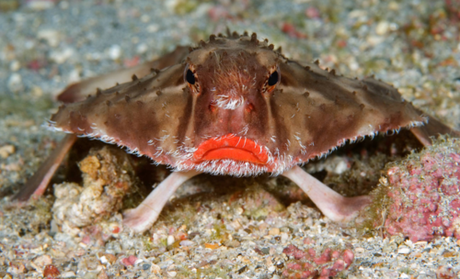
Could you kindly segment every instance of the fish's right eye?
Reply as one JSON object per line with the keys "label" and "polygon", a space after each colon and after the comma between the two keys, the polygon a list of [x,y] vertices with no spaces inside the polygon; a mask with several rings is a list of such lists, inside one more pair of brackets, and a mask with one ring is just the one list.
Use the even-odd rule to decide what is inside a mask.
{"label": "fish's right eye", "polygon": [[194,85],[196,81],[195,76],[191,70],[189,68],[186,72],[185,79],[189,84]]}

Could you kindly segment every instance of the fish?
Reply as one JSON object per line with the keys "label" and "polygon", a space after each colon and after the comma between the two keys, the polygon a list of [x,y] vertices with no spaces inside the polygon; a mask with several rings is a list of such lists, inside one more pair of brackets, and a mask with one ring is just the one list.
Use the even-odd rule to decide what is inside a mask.
{"label": "fish", "polygon": [[310,63],[290,60],[266,40],[259,40],[256,34],[229,32],[225,35],[211,35],[207,41],[200,41],[196,47],[178,47],[172,52],[156,60],[131,68],[89,79],[68,87],[57,97],[63,104],[47,123],[50,129],[68,134],[34,175],[13,198],[19,201],[25,201],[43,194],[51,178],[77,137],[87,137],[126,148],[130,153],[148,157],[156,163],[169,166],[173,172],[155,188],[138,207],[124,211],[122,222],[136,232],[144,232],[150,228],[171,196],[182,183],[201,173],[216,175],[253,176],[268,173],[287,177],[300,187],[326,217],[337,223],[350,222],[360,211],[372,202],[371,196],[344,197],[305,171],[299,166],[315,158],[326,156],[342,145],[380,134],[390,133],[408,128],[425,147],[431,144],[431,137],[440,134],[460,135],[460,133],[414,107],[410,102],[404,100],[396,88],[372,77],[353,79],[336,74],[335,70],[323,70],[317,61]]}

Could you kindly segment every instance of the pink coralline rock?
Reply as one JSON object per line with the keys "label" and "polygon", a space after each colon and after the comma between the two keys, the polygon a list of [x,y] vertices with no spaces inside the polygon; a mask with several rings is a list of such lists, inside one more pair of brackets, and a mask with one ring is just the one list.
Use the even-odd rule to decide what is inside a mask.
{"label": "pink coralline rock", "polygon": [[301,279],[312,278],[330,278],[345,270],[350,266],[354,259],[354,253],[348,249],[344,249],[334,250],[330,248],[326,248],[321,254],[317,255],[315,249],[311,248],[305,251],[300,249],[293,245],[290,245],[283,250],[284,254],[293,258],[289,260],[282,274],[283,278],[297,278]]}
{"label": "pink coralline rock", "polygon": [[120,261],[123,265],[127,267],[130,266],[134,266],[136,263],[138,259],[136,256],[132,255],[129,256],[124,258],[120,260]]}
{"label": "pink coralline rock", "polygon": [[[380,209],[386,211],[386,216],[384,222],[384,227],[387,233],[391,235],[401,233],[414,242],[423,240],[428,241],[437,236],[451,236],[460,238],[460,140],[443,138],[433,145],[419,153],[410,155],[403,161],[387,169],[386,178],[381,179],[381,188],[377,191],[383,191],[384,195],[378,195],[387,206]],[[378,220],[376,224],[382,224],[382,220]],[[383,211],[378,215],[385,216]]]}

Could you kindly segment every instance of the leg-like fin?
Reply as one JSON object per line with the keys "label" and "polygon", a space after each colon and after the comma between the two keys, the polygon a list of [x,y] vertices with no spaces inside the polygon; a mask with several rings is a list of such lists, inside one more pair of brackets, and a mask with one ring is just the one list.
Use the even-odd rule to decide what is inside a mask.
{"label": "leg-like fin", "polygon": [[149,74],[152,68],[157,69],[162,69],[181,62],[189,52],[188,47],[182,47],[178,47],[172,52],[167,54],[156,60],[147,62],[128,69],[124,69],[84,80],[78,83],[71,84],[60,93],[57,98],[60,101],[64,103],[71,103],[83,100],[90,94],[94,94],[98,88],[105,89],[115,86],[116,83],[122,83],[131,81],[133,75],[140,77]]}
{"label": "leg-like fin", "polygon": [[188,171],[186,172],[174,172],[171,174],[155,188],[139,206],[133,209],[126,210],[123,215],[124,217],[124,224],[132,229],[136,232],[143,232],[150,228],[157,219],[164,206],[179,186],[189,179],[199,174],[199,172],[193,171]]}
{"label": "leg-like fin", "polygon": [[61,142],[57,146],[46,160],[35,173],[26,183],[20,190],[12,199],[20,202],[24,202],[28,201],[31,197],[36,198],[40,197],[46,189],[51,179],[67,153],[76,140],[77,136],[70,134],[65,136]]}
{"label": "leg-like fin", "polygon": [[283,173],[282,175],[288,178],[297,184],[310,198],[326,217],[336,222],[347,222],[357,217],[359,211],[371,203],[371,198],[368,196],[346,197],[342,196],[300,168],[299,166],[296,166],[291,169]]}
{"label": "leg-like fin", "polygon": [[411,128],[410,130],[416,137],[424,146],[429,146],[432,144],[431,137],[439,135],[448,134],[454,137],[460,137],[460,132],[450,128],[436,119],[428,115],[428,123],[422,126],[418,127]]}

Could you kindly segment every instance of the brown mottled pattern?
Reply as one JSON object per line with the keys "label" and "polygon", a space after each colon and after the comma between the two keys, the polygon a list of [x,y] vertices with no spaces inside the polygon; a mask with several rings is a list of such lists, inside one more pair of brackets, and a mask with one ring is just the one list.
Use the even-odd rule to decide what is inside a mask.
{"label": "brown mottled pattern", "polygon": [[[293,127],[290,139],[291,143],[296,142],[293,136],[296,131],[300,136],[302,145],[307,146],[307,153],[300,156],[301,150],[300,143],[291,144],[290,154],[301,157],[304,161],[328,151],[339,145],[342,141],[408,126],[426,120],[408,103],[403,101],[397,90],[388,85],[369,78],[363,81],[351,79],[339,76],[321,69],[316,64],[307,64],[306,68],[296,63],[290,62],[286,64],[282,64],[281,69],[288,73],[289,78],[283,82],[279,88],[283,90],[284,96],[278,99],[279,104],[284,104],[285,111],[280,111],[286,127]],[[292,110],[293,105],[286,105],[294,102],[298,104],[299,112]]]}
{"label": "brown mottled pattern", "polygon": [[[116,86],[89,98],[84,101],[68,105],[60,110],[51,120],[56,122],[55,126],[74,133],[92,136],[127,147],[132,150],[153,158],[159,146],[167,151],[174,151],[176,147],[173,138],[180,124],[180,115],[184,110],[187,98],[182,90],[171,90],[170,84],[178,81],[168,77],[182,74],[182,67],[175,66],[164,70],[158,74],[153,73],[134,81]],[[158,142],[163,136],[164,140],[159,144]]]}
{"label": "brown mottled pattern", "polygon": [[[201,42],[199,47],[193,49],[183,61],[159,72],[155,71],[141,78],[107,89],[86,100],[63,107],[52,119],[57,127],[69,132],[88,135],[114,142],[151,157],[158,162],[173,165],[185,155],[184,148],[195,148],[206,139],[232,134],[249,138],[266,147],[276,156],[276,151],[297,161],[306,161],[313,157],[323,154],[348,140],[422,123],[426,120],[411,104],[404,101],[395,88],[371,78],[361,80],[349,79],[321,69],[317,64],[289,61],[265,41],[260,43],[255,36],[232,35],[228,37],[211,36],[209,42]],[[273,69],[279,69],[281,80],[273,91],[264,92]],[[196,83],[189,85],[183,78],[188,69],[192,70]]]}
{"label": "brown mottled pattern", "polygon": [[281,143],[286,143],[289,137],[289,133],[292,132],[291,127],[285,125],[289,122],[283,118],[286,117],[282,115],[278,112],[287,108],[282,107],[286,104],[281,104],[276,102],[277,98],[282,94],[278,89],[273,96],[270,101],[270,107],[271,115],[273,126],[271,130],[271,134],[275,140],[270,142],[270,145],[275,146],[270,150],[277,155],[287,152],[287,146]]}
{"label": "brown mottled pattern", "polygon": [[122,83],[130,81],[133,74],[141,77],[150,73],[151,69],[161,69],[180,63],[188,53],[188,47],[177,46],[175,50],[165,55],[158,59],[141,64],[132,68],[125,69],[117,72],[91,78],[90,78],[78,83],[69,85],[58,97],[58,100],[64,103],[69,103],[78,102],[84,100],[87,95],[94,93],[94,87],[106,88],[110,87],[118,83]]}

